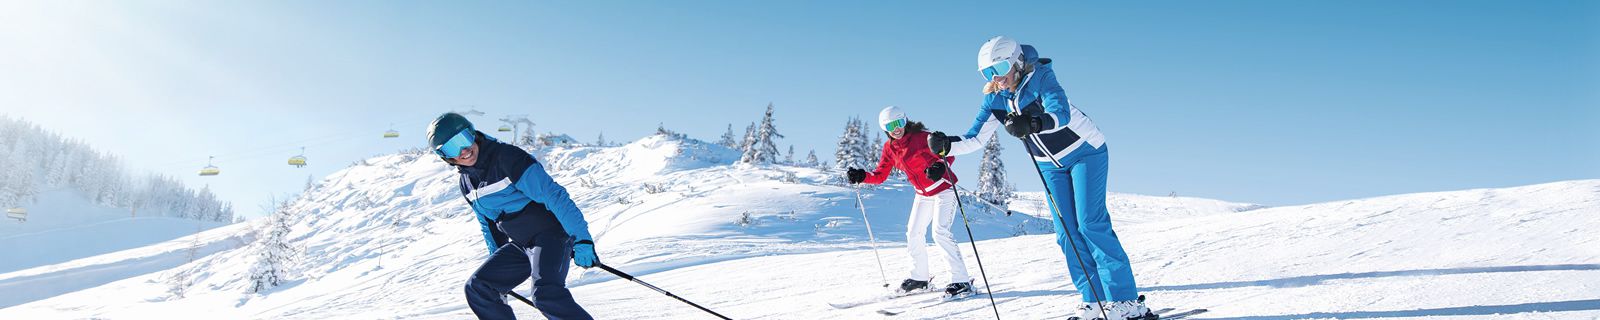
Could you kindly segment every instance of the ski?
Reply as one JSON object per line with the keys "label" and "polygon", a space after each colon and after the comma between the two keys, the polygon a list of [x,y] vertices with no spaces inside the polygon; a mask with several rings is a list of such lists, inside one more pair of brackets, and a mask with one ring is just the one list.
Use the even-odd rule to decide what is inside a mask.
{"label": "ski", "polygon": [[848,309],[866,305],[889,301],[907,297],[918,296],[928,293],[939,292],[943,291],[929,289],[931,290],[920,290],[907,293],[899,293],[854,301],[836,302],[828,302],[827,304],[832,307],[838,309]]}
{"label": "ski", "polygon": [[915,310],[927,308],[939,305],[944,303],[964,300],[973,296],[975,294],[964,294],[964,295],[949,297],[942,297],[931,300],[925,300],[906,306],[897,308],[891,307],[877,310],[877,313],[888,316],[892,316]]}
{"label": "ski", "polygon": [[1170,314],[1158,314],[1159,319],[1168,320],[1181,319],[1200,314],[1209,311],[1208,309],[1201,308]]}

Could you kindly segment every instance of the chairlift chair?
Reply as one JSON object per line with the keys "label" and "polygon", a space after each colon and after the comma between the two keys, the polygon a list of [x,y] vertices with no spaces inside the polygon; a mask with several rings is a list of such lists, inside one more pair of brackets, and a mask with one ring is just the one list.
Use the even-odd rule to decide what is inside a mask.
{"label": "chairlift chair", "polygon": [[18,220],[18,222],[26,222],[27,212],[26,208],[17,207],[7,208],[7,217]]}
{"label": "chairlift chair", "polygon": [[212,159],[214,159],[214,155],[213,157],[208,157],[208,165],[200,170],[199,173],[200,176],[215,176],[220,174],[220,169],[212,164]]}
{"label": "chairlift chair", "polygon": [[394,130],[392,125],[391,123],[391,128],[384,133],[383,136],[385,138],[397,138],[401,135],[398,131]]}
{"label": "chairlift chair", "polygon": [[303,146],[300,155],[297,155],[289,158],[287,161],[288,164],[297,168],[303,168],[306,164],[306,157],[304,156],[304,152],[305,148]]}
{"label": "chairlift chair", "polygon": [[500,132],[510,132],[513,130],[511,126],[507,125],[503,125],[499,127],[497,131]]}

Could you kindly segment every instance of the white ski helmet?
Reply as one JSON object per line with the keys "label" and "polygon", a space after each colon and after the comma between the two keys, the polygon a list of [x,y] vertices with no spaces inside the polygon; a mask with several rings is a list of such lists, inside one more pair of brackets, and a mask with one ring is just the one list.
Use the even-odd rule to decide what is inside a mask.
{"label": "white ski helmet", "polygon": [[[901,109],[896,106],[889,106],[881,110],[878,118],[879,126],[878,128],[886,132],[891,131],[887,129],[887,125],[896,120],[903,120],[907,119],[905,114]],[[905,125],[903,122],[901,125]]]}
{"label": "white ski helmet", "polygon": [[[983,44],[978,52],[977,67],[982,74],[986,69],[1001,61],[1007,61],[1011,62],[1010,68],[1020,67],[1022,52],[1020,45],[1012,39],[1004,36],[996,36]],[[984,78],[988,79],[987,74]]]}

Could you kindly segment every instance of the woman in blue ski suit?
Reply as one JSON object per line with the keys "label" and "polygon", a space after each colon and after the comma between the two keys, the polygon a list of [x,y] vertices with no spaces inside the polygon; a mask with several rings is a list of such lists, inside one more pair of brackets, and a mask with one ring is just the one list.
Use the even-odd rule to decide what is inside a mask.
{"label": "woman in blue ski suit", "polygon": [[[979,67],[986,80],[984,101],[969,132],[960,136],[950,136],[937,132],[930,136],[930,147],[938,155],[959,155],[979,150],[1002,127],[1011,135],[1021,139],[1041,172],[1052,197],[1048,199],[1055,223],[1056,241],[1066,256],[1069,273],[1085,304],[1079,308],[1085,319],[1102,318],[1102,309],[1112,319],[1143,319],[1152,315],[1140,300],[1128,258],[1113,229],[1105,204],[1108,161],[1105,139],[1094,123],[1071,103],[1053,71],[1050,58],[1040,58],[1033,48],[1002,36],[990,40],[980,49]],[[1084,269],[1094,273],[1092,279]],[[1100,298],[1109,303],[1102,306]]]}
{"label": "woman in blue ski suit", "polygon": [[504,296],[516,286],[531,278],[534,282],[531,299],[538,310],[548,319],[593,319],[575,300],[565,285],[569,261],[585,268],[594,267],[598,261],[586,221],[564,188],[549,176],[537,159],[518,147],[500,142],[474,129],[470,122],[459,114],[446,113],[430,124],[428,135],[431,149],[459,172],[460,192],[473,210],[481,228],[490,256],[472,275],[465,287],[468,306],[481,319],[516,319]]}

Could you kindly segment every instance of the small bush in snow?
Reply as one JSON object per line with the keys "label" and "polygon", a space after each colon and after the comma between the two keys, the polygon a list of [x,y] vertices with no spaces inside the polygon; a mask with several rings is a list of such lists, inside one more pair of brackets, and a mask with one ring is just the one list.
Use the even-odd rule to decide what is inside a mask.
{"label": "small bush in snow", "polygon": [[742,213],[738,219],[736,219],[735,224],[741,227],[749,227],[755,223],[755,218],[747,211]]}
{"label": "small bush in snow", "polygon": [[647,183],[642,185],[643,191],[649,194],[655,194],[666,191],[666,188],[658,184],[651,184]]}

